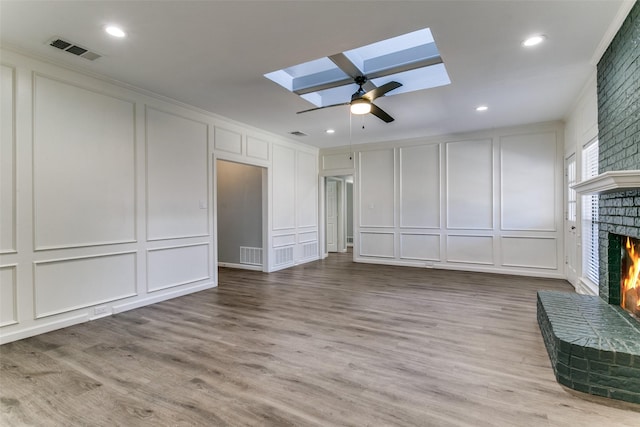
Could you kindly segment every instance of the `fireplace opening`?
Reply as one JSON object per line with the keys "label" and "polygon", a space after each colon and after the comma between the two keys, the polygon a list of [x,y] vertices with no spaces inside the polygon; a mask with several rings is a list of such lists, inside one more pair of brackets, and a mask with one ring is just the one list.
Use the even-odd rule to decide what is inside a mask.
{"label": "fireplace opening", "polygon": [[640,239],[624,236],[621,247],[621,269],[620,292],[620,304],[622,308],[638,318],[640,318]]}

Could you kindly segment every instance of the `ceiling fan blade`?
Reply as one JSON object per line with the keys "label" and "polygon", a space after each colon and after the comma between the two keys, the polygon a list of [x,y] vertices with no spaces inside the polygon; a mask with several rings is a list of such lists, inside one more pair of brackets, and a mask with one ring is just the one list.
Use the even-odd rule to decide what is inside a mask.
{"label": "ceiling fan blade", "polygon": [[384,95],[389,92],[402,86],[401,82],[391,81],[375,89],[371,90],[363,95],[362,97],[372,101],[379,97]]}
{"label": "ceiling fan blade", "polygon": [[386,122],[387,123],[393,122],[394,118],[392,117],[384,111],[375,105],[371,103],[371,114]]}
{"label": "ceiling fan blade", "polygon": [[[332,62],[346,74],[355,80],[358,76],[363,76],[364,74],[347,56],[342,53],[337,53],[339,54],[332,55],[328,57]],[[367,91],[375,90],[378,87],[372,82],[368,80],[363,84],[363,88]]]}
{"label": "ceiling fan blade", "polygon": [[309,109],[297,112],[297,114],[299,114],[314,111],[327,108],[339,106],[348,105],[351,103],[349,102],[344,102],[346,103],[341,103],[335,104],[319,107]]}
{"label": "ceiling fan blade", "polygon": [[332,55],[328,57],[332,62],[346,74],[353,79],[364,74],[347,56],[342,53],[337,53],[339,54]]}

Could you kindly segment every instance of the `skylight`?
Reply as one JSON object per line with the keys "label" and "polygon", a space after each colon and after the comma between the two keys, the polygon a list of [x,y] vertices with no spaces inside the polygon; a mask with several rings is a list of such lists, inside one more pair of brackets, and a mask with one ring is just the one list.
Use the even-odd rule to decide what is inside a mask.
{"label": "skylight", "polygon": [[372,85],[378,87],[390,81],[402,82],[402,87],[389,93],[387,96],[446,85],[451,83],[430,30],[426,28],[420,30],[374,43],[338,54],[325,57],[266,74],[265,77],[279,84],[286,89],[299,95],[316,106],[320,107],[349,101],[358,87],[354,82],[355,76],[364,75],[371,82],[366,90],[371,90]]}

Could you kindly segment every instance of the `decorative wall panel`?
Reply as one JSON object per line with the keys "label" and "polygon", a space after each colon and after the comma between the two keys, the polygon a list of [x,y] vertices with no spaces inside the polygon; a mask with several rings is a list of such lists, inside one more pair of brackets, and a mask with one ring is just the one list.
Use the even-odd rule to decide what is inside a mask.
{"label": "decorative wall panel", "polygon": [[322,156],[322,166],[323,170],[335,170],[354,169],[354,155],[350,159],[350,154],[347,152],[343,153],[333,154],[327,154]]}
{"label": "decorative wall panel", "polygon": [[402,259],[406,259],[430,261],[441,261],[440,250],[440,236],[436,235],[418,234],[402,233],[400,237],[400,256]]}
{"label": "decorative wall panel", "polygon": [[296,152],[292,149],[284,146],[274,144],[273,149],[273,195],[273,229],[277,230],[293,228],[296,226],[295,221],[295,209],[296,205],[295,194],[295,182],[296,178],[295,169]]}
{"label": "decorative wall panel", "polygon": [[296,242],[296,235],[294,234],[285,234],[287,235],[282,235],[274,236],[272,240],[273,244],[273,247],[279,247],[283,246],[294,245]]}
{"label": "decorative wall panel", "polygon": [[4,266],[0,267],[0,327],[6,326],[17,323],[17,273],[15,264],[10,266]]}
{"label": "decorative wall panel", "polygon": [[229,130],[222,128],[216,126],[214,132],[214,145],[215,149],[231,153],[238,154],[242,154],[242,134]]}
{"label": "decorative wall panel", "polygon": [[147,253],[147,268],[148,272],[147,285],[148,292],[151,292],[208,279],[210,278],[209,265],[209,247],[207,243],[193,245],[151,249]]}
{"label": "decorative wall panel", "polygon": [[457,263],[484,264],[494,264],[493,243],[493,238],[490,236],[473,236],[449,235],[447,238],[447,261]]}
{"label": "decorative wall panel", "polygon": [[558,267],[557,244],[557,240],[553,238],[521,237],[505,237],[501,238],[502,252],[502,265],[514,267],[520,267],[550,269],[555,269]]}
{"label": "decorative wall panel", "polygon": [[378,233],[360,232],[360,246],[359,255],[362,256],[373,257],[392,258],[395,256],[394,243],[394,233]]}
{"label": "decorative wall panel", "polygon": [[35,293],[35,305],[36,317],[40,318],[115,300],[136,295],[136,252],[130,252],[78,258],[39,261],[34,263]]}
{"label": "decorative wall panel", "polygon": [[312,231],[310,232],[300,232],[298,235],[298,243],[303,243],[317,241],[318,237],[318,235],[317,231]]}
{"label": "decorative wall panel", "polygon": [[446,151],[447,191],[446,195],[447,205],[447,227],[458,229],[491,229],[493,225],[493,163],[492,140],[477,140],[446,143]]}
{"label": "decorative wall panel", "polygon": [[296,187],[297,195],[296,201],[297,211],[297,227],[317,227],[318,221],[318,194],[317,190],[318,184],[317,157],[309,153],[298,151],[298,158]]}
{"label": "decorative wall panel", "polygon": [[42,76],[36,74],[34,89],[34,114],[33,163],[35,236],[36,249],[42,249],[94,245],[135,241],[135,158],[134,107],[133,103]]}
{"label": "decorative wall panel", "polygon": [[201,236],[208,235],[208,174],[207,125],[203,123],[147,107],[146,117],[147,137],[147,226],[148,240]]}
{"label": "decorative wall panel", "polygon": [[269,143],[260,139],[249,136],[247,138],[247,157],[262,160],[269,161]]}
{"label": "decorative wall panel", "polygon": [[15,78],[14,69],[6,66],[0,66],[0,91],[1,95],[0,102],[0,253],[16,252],[16,198],[15,134]]}
{"label": "decorative wall panel", "polygon": [[394,227],[395,181],[395,169],[394,164],[395,158],[393,149],[379,150],[361,152],[359,158],[359,178],[358,182],[360,187],[359,195],[360,201],[360,227]]}
{"label": "decorative wall panel", "polygon": [[400,148],[400,226],[415,228],[440,228],[440,171],[439,146],[435,144]]}
{"label": "decorative wall panel", "polygon": [[555,200],[556,178],[556,160],[557,156],[556,137],[554,132],[501,137],[500,142],[501,164],[501,186],[502,230],[525,230],[552,231],[556,230],[555,217],[557,208]]}

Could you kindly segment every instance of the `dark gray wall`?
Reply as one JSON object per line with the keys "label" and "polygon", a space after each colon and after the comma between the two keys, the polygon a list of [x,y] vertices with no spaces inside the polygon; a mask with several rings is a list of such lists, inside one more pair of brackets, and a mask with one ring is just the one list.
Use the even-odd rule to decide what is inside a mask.
{"label": "dark gray wall", "polygon": [[[598,119],[599,141],[599,172],[640,169],[640,2],[636,2],[620,29],[603,55],[597,67]],[[602,195],[599,202],[600,284],[600,296],[608,301],[615,295],[610,295],[609,283],[619,275],[615,268],[609,269],[609,233],[624,235],[640,238],[640,190],[635,190]],[[619,254],[612,250],[618,259]]]}
{"label": "dark gray wall", "polygon": [[257,247],[262,248],[262,168],[254,166],[218,160],[216,164],[217,176],[217,214],[218,236],[218,261],[238,264],[240,260],[240,246]]}

